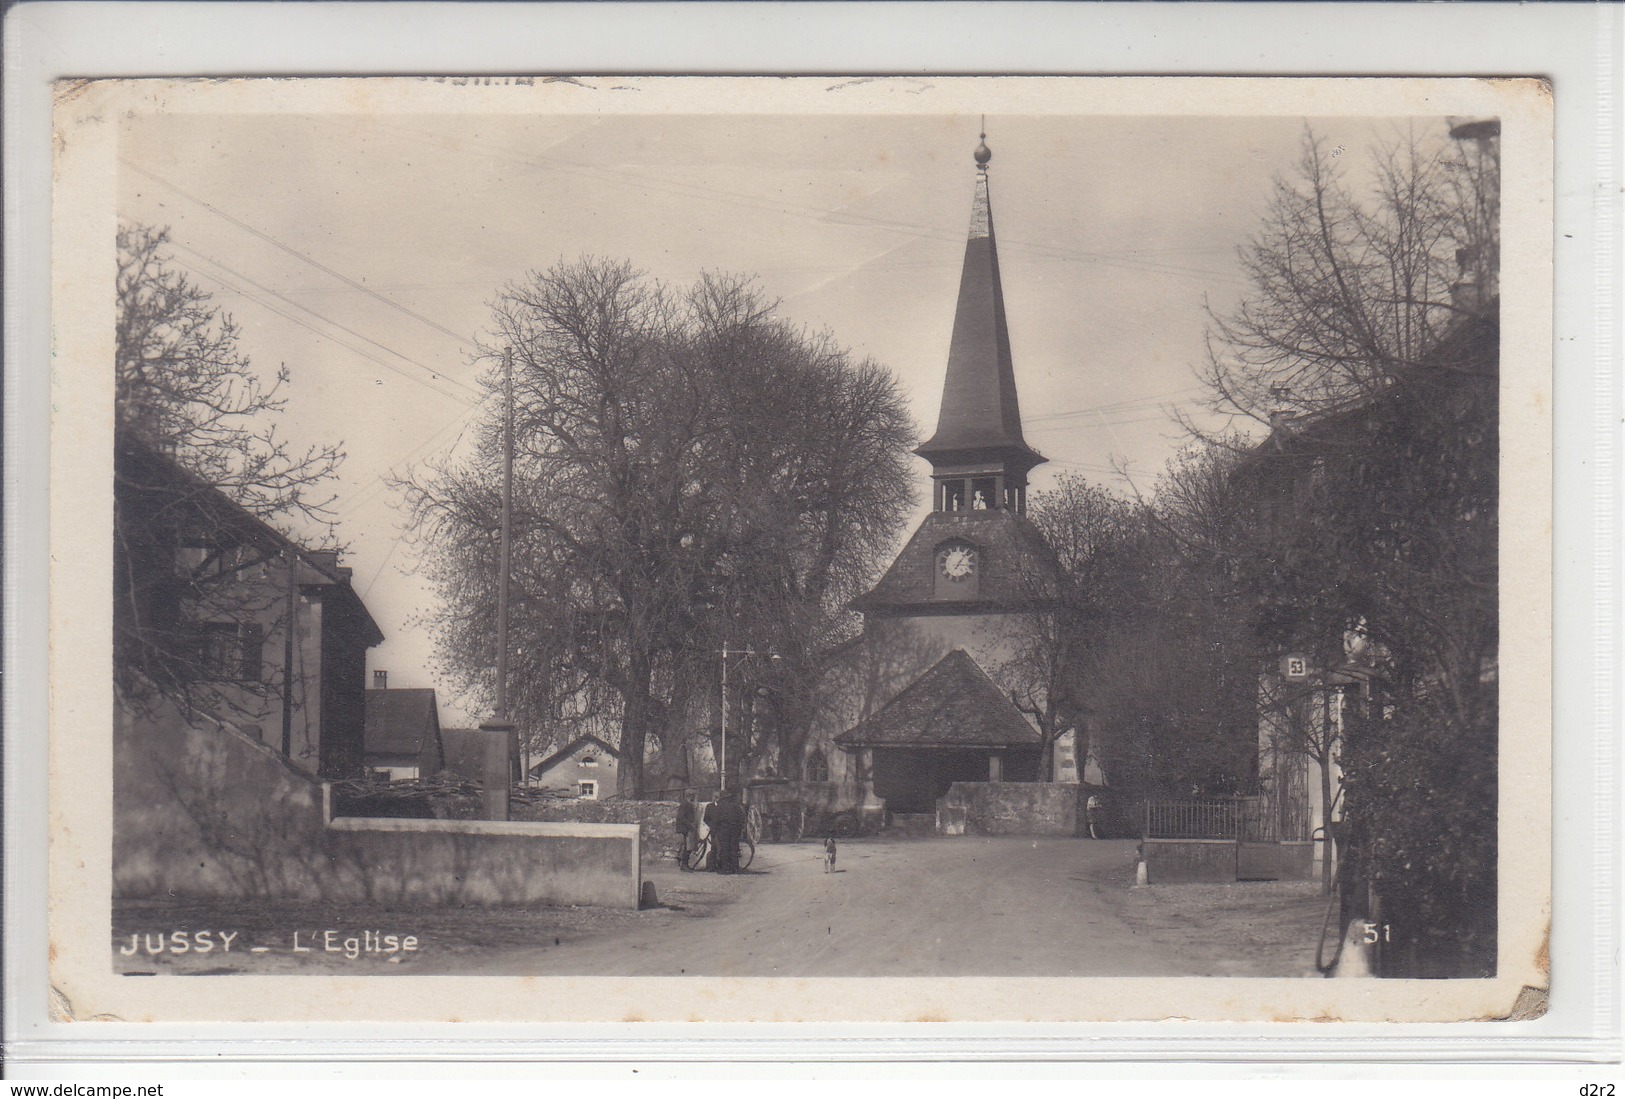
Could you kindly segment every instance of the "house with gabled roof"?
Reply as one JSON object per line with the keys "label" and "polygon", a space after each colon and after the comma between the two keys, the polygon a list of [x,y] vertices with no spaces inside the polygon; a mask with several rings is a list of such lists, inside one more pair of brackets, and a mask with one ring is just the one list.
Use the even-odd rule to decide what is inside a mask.
{"label": "house with gabled roof", "polygon": [[616,747],[593,734],[582,734],[531,767],[529,775],[531,785],[565,792],[584,799],[599,799],[613,796],[618,786],[620,752]]}
{"label": "house with gabled roof", "polygon": [[116,554],[114,616],[116,676],[121,705],[133,710],[138,730],[159,698],[173,702],[188,715],[205,717],[270,746],[296,768],[323,778],[355,778],[363,767],[365,662],[367,650],[384,638],[351,582],[351,569],[340,564],[338,551],[311,549],[291,539],[172,457],[130,434],[120,434],[115,451]]}
{"label": "house with gabled roof", "polygon": [[365,761],[368,772],[391,781],[429,777],[445,769],[446,755],[440,727],[436,694],[433,688],[388,688],[386,671],[374,670],[372,688],[365,692]]}

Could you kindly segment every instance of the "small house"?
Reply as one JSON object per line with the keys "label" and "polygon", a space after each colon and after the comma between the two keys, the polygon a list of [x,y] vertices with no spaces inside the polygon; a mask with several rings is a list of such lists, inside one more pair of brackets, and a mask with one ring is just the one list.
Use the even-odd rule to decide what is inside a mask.
{"label": "small house", "polygon": [[619,752],[613,745],[593,735],[587,734],[578,737],[533,766],[529,772],[532,785],[568,793],[584,799],[597,799],[611,796],[617,789]]}
{"label": "small house", "polygon": [[374,671],[372,688],[365,692],[365,764],[368,774],[393,781],[431,776],[444,769],[446,761],[439,723],[436,694],[432,688],[388,688],[386,671]]}

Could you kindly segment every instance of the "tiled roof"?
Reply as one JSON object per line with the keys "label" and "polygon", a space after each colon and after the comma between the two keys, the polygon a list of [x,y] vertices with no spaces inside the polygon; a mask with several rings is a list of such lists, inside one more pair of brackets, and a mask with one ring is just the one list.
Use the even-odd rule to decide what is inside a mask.
{"label": "tiled roof", "polygon": [[431,688],[389,688],[365,690],[365,751],[370,754],[391,755],[418,755],[427,748],[432,748],[438,728],[438,715],[435,691]]}
{"label": "tiled roof", "polygon": [[874,714],[834,739],[843,747],[978,748],[1038,747],[1041,739],[1037,731],[996,686],[984,670],[965,651],[955,649]]}
{"label": "tiled roof", "polygon": [[[1058,593],[1062,572],[1053,551],[1033,523],[1018,512],[1001,509],[930,513],[923,521],[874,589],[852,602],[853,608],[869,614],[908,612],[973,613],[1006,609],[1029,609],[1046,602],[1046,593]],[[978,595],[974,600],[950,601],[934,599],[937,547],[951,538],[961,539],[979,548],[981,561]]]}
{"label": "tiled roof", "polygon": [[131,499],[153,516],[161,514],[177,525],[189,521],[202,521],[216,533],[229,534],[244,545],[258,545],[269,555],[289,550],[301,562],[296,582],[303,588],[319,589],[323,597],[346,602],[367,648],[382,643],[384,636],[353,587],[350,568],[338,566],[338,552],[313,550],[293,541],[172,457],[164,454],[134,436],[122,436],[116,440],[115,475],[121,497]]}
{"label": "tiled roof", "polygon": [[596,736],[589,734],[583,734],[531,767],[531,774],[538,776],[542,775],[581,746],[589,742],[595,744],[605,753],[615,759],[620,759],[620,754],[617,748]]}

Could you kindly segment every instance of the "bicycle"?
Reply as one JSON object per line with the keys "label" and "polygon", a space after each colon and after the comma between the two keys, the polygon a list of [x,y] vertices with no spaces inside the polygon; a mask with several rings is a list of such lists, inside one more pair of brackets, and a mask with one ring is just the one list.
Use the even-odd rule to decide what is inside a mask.
{"label": "bicycle", "polygon": [[[756,838],[760,824],[759,814],[748,817],[746,831],[740,836],[739,855],[739,870],[747,870],[754,859],[756,847]],[[687,869],[694,871],[705,869],[713,859],[714,846],[709,829],[690,853],[685,864]]]}

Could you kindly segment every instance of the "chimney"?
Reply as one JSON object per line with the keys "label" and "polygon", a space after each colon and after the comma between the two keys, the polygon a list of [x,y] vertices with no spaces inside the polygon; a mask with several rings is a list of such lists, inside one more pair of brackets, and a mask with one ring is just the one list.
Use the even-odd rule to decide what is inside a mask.
{"label": "chimney", "polygon": [[1477,119],[1457,124],[1450,129],[1450,137],[1462,143],[1465,163],[1471,173],[1472,195],[1467,209],[1466,238],[1457,252],[1458,280],[1450,289],[1453,307],[1464,312],[1479,313],[1486,311],[1499,296],[1500,124],[1499,119]]}
{"label": "chimney", "polygon": [[1277,383],[1271,386],[1269,391],[1271,402],[1268,413],[1269,422],[1272,431],[1285,430],[1297,417],[1297,412],[1290,406],[1291,388]]}
{"label": "chimney", "polygon": [[373,689],[380,690],[387,689],[387,670],[375,670],[373,673]]}
{"label": "chimney", "polygon": [[335,550],[304,550],[304,556],[316,567],[329,573],[334,573],[338,569],[339,552]]}

